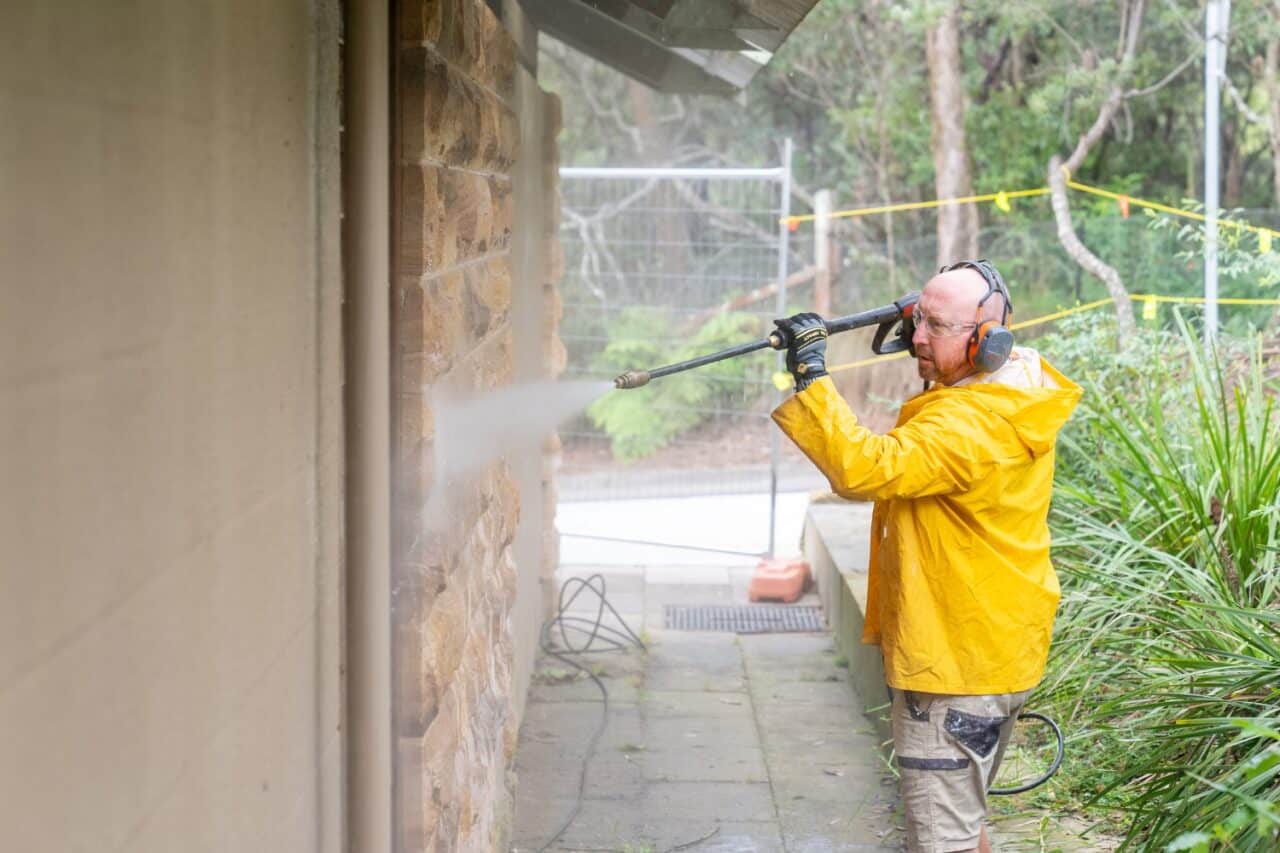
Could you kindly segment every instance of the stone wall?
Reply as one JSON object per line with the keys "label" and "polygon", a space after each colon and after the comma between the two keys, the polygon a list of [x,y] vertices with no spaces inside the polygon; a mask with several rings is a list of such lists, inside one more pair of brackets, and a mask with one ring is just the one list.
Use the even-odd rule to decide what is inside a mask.
{"label": "stone wall", "polygon": [[[517,44],[482,0],[406,0],[398,26],[397,106],[399,140],[396,277],[393,310],[397,374],[395,531],[396,575],[394,579],[396,767],[399,850],[494,850],[504,846],[508,822],[513,760],[525,679],[518,671],[516,649],[527,650],[537,639],[528,626],[515,633],[521,575],[546,576],[548,565],[518,565],[515,542],[521,503],[512,460],[500,460],[443,487],[443,518],[424,519],[434,478],[432,392],[442,388],[465,395],[507,385],[528,371],[517,369],[522,329],[512,310],[513,288],[533,286],[554,297],[555,270],[513,270],[513,247],[522,228],[538,229],[541,240],[556,242],[550,216],[516,222],[515,175],[524,158],[536,158],[554,171],[554,132],[521,140],[523,126],[545,127],[559,114],[517,61]],[[554,334],[559,304],[547,297],[538,329],[547,375],[560,350]],[[548,212],[554,212],[555,193],[543,193]],[[544,599],[545,584],[533,583],[531,594]],[[539,256],[552,260],[559,254],[544,250]]]}

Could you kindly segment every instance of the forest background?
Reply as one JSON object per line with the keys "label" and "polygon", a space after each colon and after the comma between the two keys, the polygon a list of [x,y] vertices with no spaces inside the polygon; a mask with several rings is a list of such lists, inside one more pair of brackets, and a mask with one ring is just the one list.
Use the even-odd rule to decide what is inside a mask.
{"label": "forest background", "polygon": [[[565,165],[774,166],[784,137],[795,140],[793,210],[811,211],[817,189],[833,189],[838,209],[1046,186],[1057,170],[1048,168],[1054,156],[1068,162],[1073,179],[1112,190],[1178,205],[1203,194],[1204,4],[1177,0],[1086,2],[1031,0],[905,0],[822,0],[738,98],[662,95],[548,39],[540,54],[542,79],[566,101],[560,156]],[[918,287],[936,262],[980,254],[996,259],[1007,279],[1016,283],[1022,316],[1109,292],[1064,245],[1048,199],[1015,200],[1007,213],[987,204],[836,220],[833,227],[844,250],[836,292],[864,301]],[[1248,0],[1232,4],[1222,115],[1222,204],[1258,225],[1280,226],[1280,2]],[[1179,257],[1176,229],[1155,233],[1138,210],[1130,217],[1112,200],[1071,196],[1073,225],[1092,254],[1111,265],[1128,291],[1190,295],[1201,285],[1199,258]],[[1225,269],[1224,296],[1257,286],[1257,269]]]}

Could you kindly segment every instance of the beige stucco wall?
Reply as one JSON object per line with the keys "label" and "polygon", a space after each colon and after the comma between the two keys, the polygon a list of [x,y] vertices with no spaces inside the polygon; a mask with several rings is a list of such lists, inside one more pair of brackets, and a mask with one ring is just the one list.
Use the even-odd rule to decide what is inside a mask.
{"label": "beige stucco wall", "polygon": [[341,848],[341,758],[339,722],[341,407],[338,241],[338,3],[143,0],[131,3],[5,3],[0,28],[0,655],[0,849],[34,851],[309,851]]}

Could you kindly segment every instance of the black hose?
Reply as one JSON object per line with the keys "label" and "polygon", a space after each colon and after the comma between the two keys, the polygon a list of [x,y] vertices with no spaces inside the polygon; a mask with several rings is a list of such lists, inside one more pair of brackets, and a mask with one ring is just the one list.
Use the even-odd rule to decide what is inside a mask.
{"label": "black hose", "polygon": [[[540,633],[540,647],[543,652],[584,674],[596,684],[602,695],[602,710],[600,722],[590,739],[584,757],[574,804],[569,814],[556,833],[539,848],[538,853],[543,853],[563,835],[576,818],[582,806],[587,772],[598,742],[606,727],[608,718],[608,691],[605,683],[591,670],[552,647],[551,632],[558,627],[564,650],[569,653],[581,654],[593,651],[625,651],[633,646],[645,649],[644,643],[630,628],[605,597],[606,584],[603,575],[595,574],[586,579],[571,578],[562,583],[556,616],[543,624]],[[587,588],[599,598],[594,619],[566,615],[569,608]],[[622,630],[602,624],[606,607],[621,626]],[[577,646],[570,638],[570,630],[587,636],[586,641]],[[592,648],[598,641],[602,648]]]}
{"label": "black hose", "polygon": [[1018,720],[1030,719],[1042,721],[1052,729],[1056,739],[1056,755],[1047,772],[1030,782],[1012,788],[989,788],[988,793],[994,795],[1011,795],[1025,792],[1040,786],[1049,780],[1059,769],[1064,757],[1065,745],[1063,735],[1059,726],[1053,719],[1044,714],[1036,712],[1024,712],[1019,714]]}

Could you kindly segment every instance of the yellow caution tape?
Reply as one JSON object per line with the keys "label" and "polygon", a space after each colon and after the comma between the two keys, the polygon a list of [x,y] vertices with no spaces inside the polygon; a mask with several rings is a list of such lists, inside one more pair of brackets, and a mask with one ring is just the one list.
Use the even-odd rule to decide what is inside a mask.
{"label": "yellow caution tape", "polygon": [[1113,302],[1111,297],[1102,299],[1076,306],[1069,309],[1064,309],[1047,315],[1013,324],[1009,327],[1011,331],[1015,331],[1031,327],[1095,309]]}
{"label": "yellow caution tape", "polygon": [[[1097,309],[1114,301],[1111,296],[1028,320],[1012,324],[1009,328],[1014,331],[1058,320],[1070,316]],[[1154,319],[1155,306],[1159,303],[1200,304],[1205,302],[1205,297],[1181,297],[1150,294],[1130,294],[1130,300],[1144,302],[1143,319]],[[826,367],[829,373],[853,369],[906,357],[908,353],[904,351]],[[1215,300],[1218,304],[1233,305],[1280,305],[1280,298],[1220,298]]]}
{"label": "yellow caution tape", "polygon": [[[834,211],[829,214],[828,219],[842,218],[934,208],[943,206],[1003,200],[1007,206],[1009,199],[1046,195],[1051,191],[1047,188],[1028,189],[915,202],[899,203],[878,206]],[[779,219],[780,224],[789,224],[813,221],[817,218],[816,214],[798,214]]]}
{"label": "yellow caution tape", "polygon": [[[1050,188],[1043,187],[914,202],[900,203],[833,211],[827,217],[831,219],[936,208],[942,206],[992,201],[1001,212],[1011,212],[1010,199],[1042,196],[1050,193]],[[1116,200],[1126,215],[1130,207],[1135,206],[1171,215],[1203,222],[1208,219],[1204,214],[1095,187],[1072,180],[1064,168],[1067,187],[1076,191]],[[1280,231],[1229,218],[1219,218],[1219,225],[1258,233],[1260,253],[1270,252],[1272,237],[1280,237]],[[800,223],[814,221],[817,214],[799,214],[781,218],[779,222],[793,229]]]}

